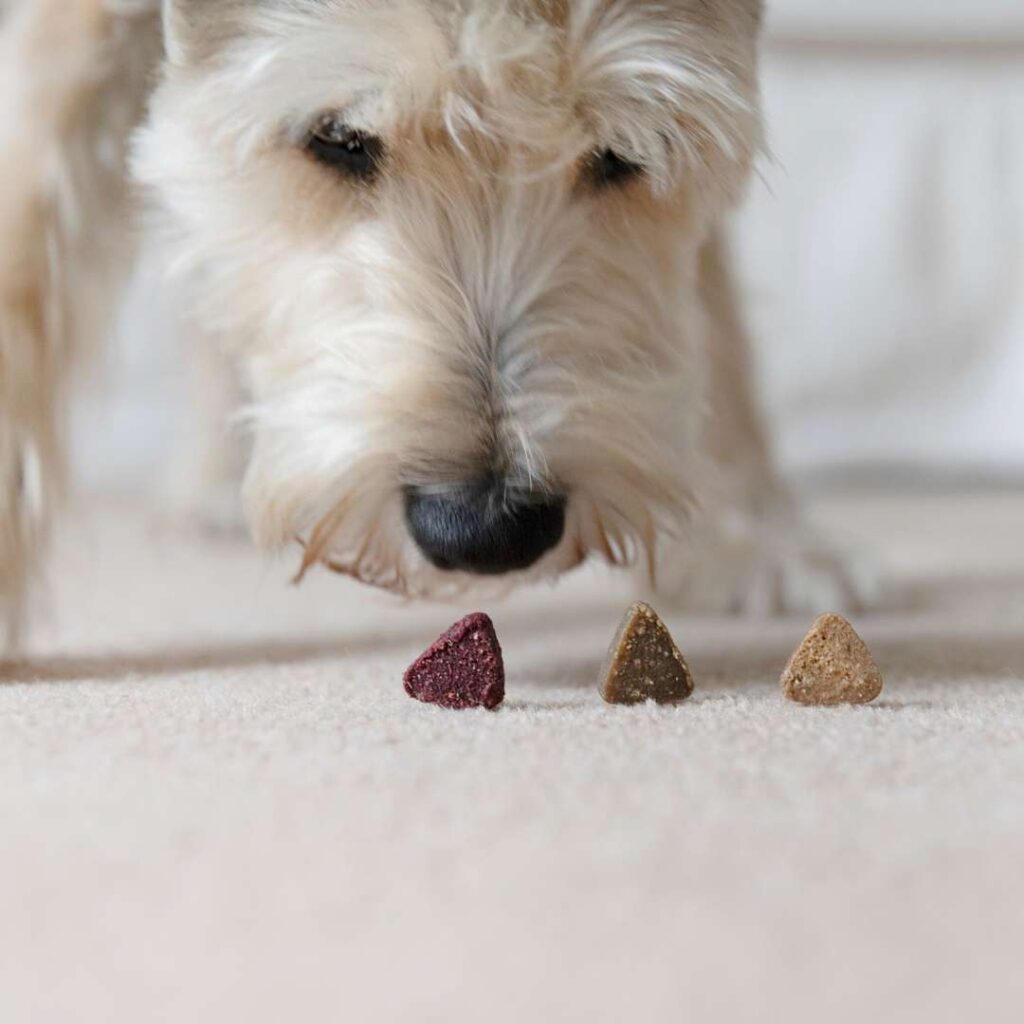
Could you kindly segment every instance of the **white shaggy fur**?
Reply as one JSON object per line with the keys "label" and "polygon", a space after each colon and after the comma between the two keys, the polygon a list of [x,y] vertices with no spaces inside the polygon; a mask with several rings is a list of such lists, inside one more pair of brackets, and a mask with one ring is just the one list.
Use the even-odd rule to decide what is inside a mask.
{"label": "white shaggy fur", "polygon": [[[123,180],[128,139],[134,136],[132,170],[150,201],[149,223],[163,241],[169,274],[185,288],[183,324],[195,343],[227,355],[249,396],[240,413],[252,445],[243,494],[255,537],[264,545],[304,544],[304,571],[321,562],[364,581],[415,595],[439,593],[469,581],[429,567],[403,521],[403,487],[452,485],[493,467],[519,493],[557,488],[570,497],[565,538],[528,575],[556,575],[595,553],[622,565],[640,556],[678,594],[691,562],[685,541],[719,528],[717,513],[700,530],[690,523],[694,508],[730,501],[753,554],[768,543],[755,526],[789,506],[772,472],[746,377],[745,345],[719,236],[720,221],[741,194],[761,144],[755,60],[761,0],[165,0],[129,0],[18,0],[0,27],[0,160],[18,169],[0,185],[0,228],[16,240],[0,270],[0,593],[14,612],[34,571],[60,472],[58,425],[68,364],[78,344],[56,316],[96,298],[98,286],[74,268],[99,262],[86,251],[117,216],[119,187],[101,199],[82,182]],[[387,166],[372,187],[344,180],[304,151],[310,131],[326,113],[385,141]],[[591,153],[608,147],[644,169],[643,178],[615,188],[591,189],[580,180]],[[721,567],[730,600],[742,601],[748,573]],[[145,119],[109,116],[108,109],[140,110],[148,89],[147,68],[155,82]],[[62,199],[70,175],[73,210]]]}

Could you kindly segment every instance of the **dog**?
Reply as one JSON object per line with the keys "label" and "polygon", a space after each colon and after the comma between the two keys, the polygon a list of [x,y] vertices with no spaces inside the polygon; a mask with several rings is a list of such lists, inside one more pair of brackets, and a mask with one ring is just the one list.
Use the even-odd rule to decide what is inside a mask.
{"label": "dog", "polygon": [[769,610],[849,596],[842,564],[810,537],[776,472],[752,386],[747,341],[725,241],[726,225],[764,148],[757,76],[762,0],[163,0],[0,0],[0,516],[0,602],[15,625],[41,568],[47,535],[64,490],[64,418],[72,383],[104,334],[143,237],[158,251],[189,360],[208,397],[198,418],[209,426],[197,487],[206,497],[237,484],[255,541],[270,549],[298,543],[303,574],[317,565],[413,597],[443,595],[491,578],[514,582],[559,576],[594,555],[619,566],[640,562],[667,596],[721,607]]}

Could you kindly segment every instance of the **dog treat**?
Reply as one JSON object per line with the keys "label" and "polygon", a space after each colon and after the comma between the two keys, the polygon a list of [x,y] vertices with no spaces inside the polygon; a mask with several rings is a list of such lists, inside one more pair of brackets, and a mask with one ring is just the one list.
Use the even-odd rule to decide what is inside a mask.
{"label": "dog treat", "polygon": [[405,689],[409,696],[421,701],[456,710],[481,707],[492,710],[501,704],[505,695],[505,679],[502,653],[492,621],[485,613],[474,613],[456,623],[433,644],[406,672],[404,678]]}
{"label": "dog treat", "polygon": [[641,603],[633,606],[626,614],[613,641],[602,673],[601,692],[605,701],[614,704],[636,704],[651,700],[661,704],[678,703],[690,697],[694,688],[693,678],[687,665],[664,623],[651,607]]}
{"label": "dog treat", "polygon": [[867,646],[848,622],[839,615],[829,614],[819,618],[793,655],[781,678],[783,692],[789,700],[808,705],[868,704],[879,696],[883,687],[882,676]]}

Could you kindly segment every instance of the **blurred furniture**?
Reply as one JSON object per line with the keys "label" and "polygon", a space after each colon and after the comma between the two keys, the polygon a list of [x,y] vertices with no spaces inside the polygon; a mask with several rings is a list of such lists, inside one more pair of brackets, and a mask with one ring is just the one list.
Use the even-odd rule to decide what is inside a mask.
{"label": "blurred furniture", "polygon": [[1017,0],[829,0],[773,0],[768,24],[765,94],[772,154],[736,232],[764,376],[766,400],[787,465],[800,469],[869,467],[976,475],[1024,473],[1024,5]]}

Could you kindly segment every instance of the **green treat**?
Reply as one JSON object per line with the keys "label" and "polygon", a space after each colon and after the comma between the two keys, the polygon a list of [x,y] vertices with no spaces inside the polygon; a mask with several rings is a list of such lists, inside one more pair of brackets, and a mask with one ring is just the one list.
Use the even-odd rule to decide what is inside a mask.
{"label": "green treat", "polygon": [[686,662],[661,619],[649,605],[638,603],[627,612],[612,643],[601,677],[601,693],[607,703],[628,705],[643,703],[650,700],[660,704],[678,703],[690,697],[694,689],[694,681]]}

